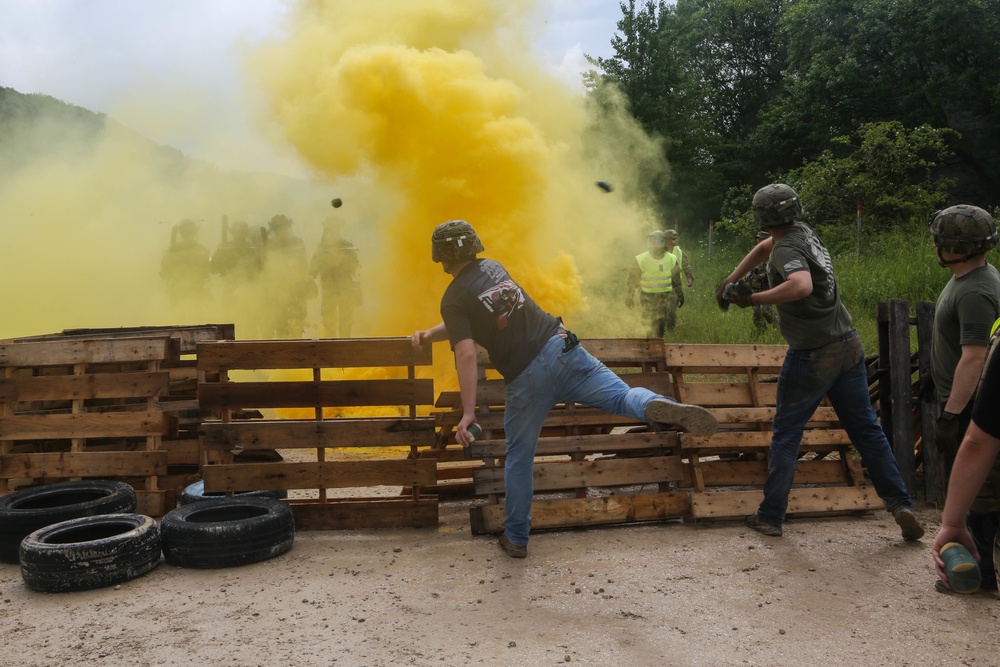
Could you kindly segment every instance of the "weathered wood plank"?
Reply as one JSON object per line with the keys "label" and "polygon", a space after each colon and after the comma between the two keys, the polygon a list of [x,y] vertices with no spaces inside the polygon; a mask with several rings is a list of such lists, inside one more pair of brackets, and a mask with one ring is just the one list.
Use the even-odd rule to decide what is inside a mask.
{"label": "weathered wood plank", "polygon": [[704,373],[745,373],[747,367],[757,368],[760,373],[776,373],[780,370],[788,347],[784,345],[733,345],[711,344],[666,344],[664,352],[668,368],[683,368],[684,372],[697,374]]}
{"label": "weathered wood plank", "polygon": [[149,476],[166,474],[168,456],[166,451],[152,451],[72,452],[13,454],[0,455],[0,478],[8,479],[25,478],[104,477]]}
{"label": "weathered wood plank", "polygon": [[422,350],[414,349],[409,337],[387,338],[287,340],[255,341],[220,341],[200,342],[197,347],[198,367],[203,371],[273,369],[288,369],[427,366],[432,363],[431,347],[427,346]]}
{"label": "weathered wood plank", "polygon": [[[763,460],[717,461],[701,461],[697,464],[702,472],[703,484],[708,487],[727,486],[763,486],[766,480],[767,470],[767,462]],[[850,484],[853,480],[849,477],[842,461],[833,459],[814,461],[799,461],[796,465],[793,484],[818,484],[841,485]],[[682,488],[690,488],[695,484],[688,469],[684,478],[677,483]]]}
{"label": "weathered wood plank", "polygon": [[[636,433],[620,434],[608,434],[539,438],[534,455],[541,456],[578,453],[587,454],[626,452],[640,450],[671,449],[678,446],[680,441],[677,431],[654,432],[650,430]],[[469,448],[470,458],[496,458],[505,455],[506,443],[502,440],[476,440]]]}
{"label": "weathered wood plank", "polygon": [[436,496],[422,497],[418,500],[390,498],[354,499],[347,501],[339,500],[321,503],[292,499],[288,500],[293,512],[296,531],[325,530],[365,530],[407,528],[436,528],[439,522],[438,501]]}
{"label": "weathered wood plank", "polygon": [[[682,384],[684,390],[685,402],[708,407],[754,406],[754,401],[749,382],[693,382],[685,380]],[[756,387],[759,402],[764,405],[775,405],[777,387],[776,383],[763,382]]]}
{"label": "weathered wood plank", "polygon": [[169,338],[128,338],[124,339],[89,340],[61,340],[0,344],[0,367],[29,367],[162,361],[171,358],[171,342]]}
{"label": "weathered wood plank", "polygon": [[435,459],[399,459],[391,460],[338,461],[322,462],[290,462],[225,464],[206,466],[202,470],[206,492],[225,492],[246,489],[308,489],[347,488],[373,486],[421,486],[435,484],[437,477]]}
{"label": "weathered wood plank", "polygon": [[176,419],[169,415],[159,412],[138,411],[134,412],[113,412],[70,414],[0,416],[0,440],[30,440],[109,437],[137,437],[155,435],[173,435],[176,428]]}
{"label": "weathered wood plank", "polygon": [[340,419],[323,421],[293,420],[258,421],[230,423],[206,422],[201,425],[202,441],[206,447],[228,449],[273,449],[396,446],[431,446],[436,444],[435,421],[433,417],[409,419],[405,418]]}
{"label": "weathered wood plank", "polygon": [[108,328],[82,328],[66,329],[59,333],[19,338],[14,342],[79,339],[130,338],[153,337],[160,338],[167,336],[178,341],[180,354],[190,354],[195,352],[197,342],[202,341],[235,338],[235,328],[233,324],[205,324],[207,325],[177,326],[172,325],[156,326]]}
{"label": "weathered wood plank", "polygon": [[[690,501],[687,492],[662,492],[649,494],[619,495],[595,498],[535,499],[532,505],[532,530],[578,526],[585,526],[676,519],[686,516],[690,510]],[[502,503],[470,506],[470,521],[473,534],[495,534],[503,531],[504,507]]]}
{"label": "weathered wood plank", "polygon": [[637,338],[633,339],[617,338],[610,339],[581,339],[581,343],[585,349],[609,367],[641,367],[646,364],[656,364],[660,367],[664,366],[665,360],[664,342],[660,339],[654,338]]}
{"label": "weathered wood plank", "polygon": [[0,378],[0,402],[74,400],[153,397],[161,395],[169,389],[170,375],[166,372],[131,372],[127,373],[98,373],[82,375],[20,377]]}
{"label": "weathered wood plank", "polygon": [[[848,486],[850,487],[819,487],[795,488],[790,492],[787,515],[804,514],[840,512],[869,511],[884,508],[884,504],[871,487]],[[704,518],[742,517],[754,513],[763,497],[762,489],[753,491],[721,491],[692,494],[691,503],[692,514],[695,519]]]}
{"label": "weathered wood plank", "polygon": [[271,408],[355,406],[359,407],[413,405],[430,405],[433,401],[433,379],[398,379],[394,380],[346,380],[315,382],[235,382],[199,384],[198,395],[203,409],[242,408]]}
{"label": "weathered wood plank", "polygon": [[[649,457],[587,461],[536,462],[533,469],[534,491],[545,491],[592,487],[618,486],[675,481],[684,478],[686,467],[679,456],[669,457]],[[502,467],[484,467],[473,472],[476,493],[481,495],[504,492],[504,471]]]}
{"label": "weathered wood plank", "polygon": [[[722,431],[710,436],[698,436],[681,432],[680,437],[682,450],[696,450],[703,454],[713,451],[738,450],[748,448],[761,448],[765,449],[769,446],[772,435],[771,431]],[[804,431],[801,440],[800,451],[812,451],[816,448],[836,448],[848,446],[852,443],[847,433],[841,429],[809,429]]]}

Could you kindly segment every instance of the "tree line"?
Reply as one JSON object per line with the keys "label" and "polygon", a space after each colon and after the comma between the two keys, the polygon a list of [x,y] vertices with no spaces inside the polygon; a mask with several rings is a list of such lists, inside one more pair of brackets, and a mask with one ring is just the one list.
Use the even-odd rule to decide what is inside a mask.
{"label": "tree line", "polygon": [[660,137],[673,176],[655,187],[660,208],[698,228],[721,217],[728,226],[748,227],[749,198],[754,190],[772,181],[784,180],[800,191],[812,223],[851,226],[861,214],[869,227],[881,229],[929,219],[935,209],[955,203],[973,203],[993,212],[1000,201],[1000,37],[1000,0],[744,0],[623,0],[611,58],[590,58],[595,70],[585,80],[589,96],[600,103],[608,86],[618,87],[632,115],[649,134]]}

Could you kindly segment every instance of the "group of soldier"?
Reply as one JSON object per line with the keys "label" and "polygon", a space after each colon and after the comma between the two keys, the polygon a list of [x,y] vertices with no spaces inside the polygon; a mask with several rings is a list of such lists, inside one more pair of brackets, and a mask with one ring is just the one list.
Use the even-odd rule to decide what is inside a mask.
{"label": "group of soldier", "polygon": [[343,225],[337,217],[324,220],[321,241],[310,259],[304,241],[293,233],[293,220],[280,213],[270,218],[266,227],[252,228],[247,221],[222,219],[222,239],[214,254],[199,242],[199,225],[191,219],[182,220],[173,227],[169,246],[161,260],[160,275],[166,284],[172,306],[176,312],[187,315],[195,312],[208,301],[210,276],[218,276],[221,287],[221,304],[217,311],[237,324],[239,332],[249,337],[268,338],[299,338],[306,333],[309,302],[319,296],[323,333],[326,337],[350,337],[354,313],[361,303],[358,249],[343,234]]}

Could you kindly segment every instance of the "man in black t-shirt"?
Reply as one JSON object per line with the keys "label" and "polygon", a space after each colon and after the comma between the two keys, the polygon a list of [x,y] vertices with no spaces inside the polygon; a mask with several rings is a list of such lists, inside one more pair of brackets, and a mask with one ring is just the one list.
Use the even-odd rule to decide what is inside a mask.
{"label": "man in black t-shirt", "polygon": [[699,435],[713,434],[719,426],[713,414],[698,406],[681,404],[641,387],[632,388],[585,350],[557,318],[543,311],[497,261],[476,258],[485,249],[474,229],[466,221],[454,220],[440,224],[432,233],[432,256],[453,278],[441,301],[442,322],[432,328],[415,332],[411,340],[417,349],[430,342],[448,340],[455,354],[463,414],[455,432],[464,447],[470,443],[468,427],[476,421],[476,393],[478,373],[475,344],[483,346],[505,381],[505,522],[499,545],[509,556],[523,558],[527,553],[533,485],[534,452],[546,416],[551,408],[560,402],[576,402],[661,427],[668,425]]}

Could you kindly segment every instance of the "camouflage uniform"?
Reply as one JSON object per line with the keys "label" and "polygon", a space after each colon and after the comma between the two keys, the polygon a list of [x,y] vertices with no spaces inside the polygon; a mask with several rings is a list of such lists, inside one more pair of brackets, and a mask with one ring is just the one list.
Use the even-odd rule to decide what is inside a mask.
{"label": "camouflage uniform", "polygon": [[325,335],[329,337],[350,337],[354,311],[361,305],[361,286],[357,278],[359,268],[358,249],[349,241],[342,238],[337,228],[326,225],[320,245],[312,256],[310,264],[310,275],[319,278],[321,285],[321,310]]}
{"label": "camouflage uniform", "polygon": [[267,306],[272,317],[266,329],[267,334],[279,338],[300,338],[304,333],[307,314],[308,301],[318,295],[317,285],[308,273],[308,260],[303,240],[291,234],[291,220],[283,215],[276,215],[268,223],[271,233],[264,247],[264,283],[267,293]]}
{"label": "camouflage uniform", "polygon": [[160,275],[166,282],[172,306],[189,305],[195,304],[204,297],[210,269],[209,251],[197,241],[198,228],[194,220],[186,219],[176,225],[172,232],[171,243],[161,260]]}

